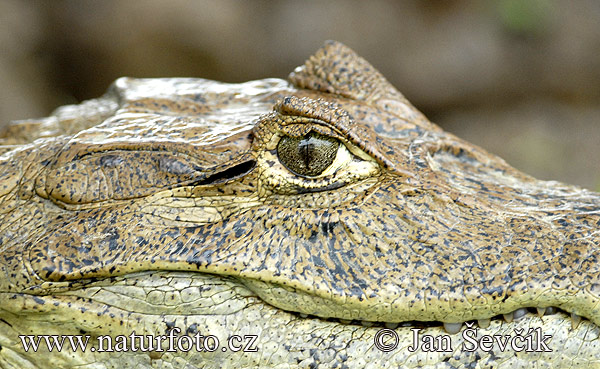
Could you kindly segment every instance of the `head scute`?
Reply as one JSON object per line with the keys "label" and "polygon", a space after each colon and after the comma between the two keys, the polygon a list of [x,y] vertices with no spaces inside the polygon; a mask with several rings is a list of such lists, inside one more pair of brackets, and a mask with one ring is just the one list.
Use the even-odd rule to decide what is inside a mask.
{"label": "head scute", "polygon": [[414,107],[377,69],[347,46],[339,42],[329,40],[323,46],[301,66],[297,67],[287,78],[295,87],[323,92],[340,96],[370,105],[379,110],[395,115],[403,121],[424,126],[428,129],[436,129],[425,116]]}

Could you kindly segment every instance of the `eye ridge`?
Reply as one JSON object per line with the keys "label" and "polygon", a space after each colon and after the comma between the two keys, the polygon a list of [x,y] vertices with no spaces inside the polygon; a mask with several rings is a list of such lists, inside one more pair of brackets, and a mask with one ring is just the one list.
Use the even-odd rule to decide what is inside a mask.
{"label": "eye ridge", "polygon": [[338,139],[312,131],[301,137],[283,136],[280,140],[277,146],[277,154],[280,161],[288,170],[297,175],[304,177],[315,177],[321,174],[332,164],[336,157],[339,146],[341,143]]}

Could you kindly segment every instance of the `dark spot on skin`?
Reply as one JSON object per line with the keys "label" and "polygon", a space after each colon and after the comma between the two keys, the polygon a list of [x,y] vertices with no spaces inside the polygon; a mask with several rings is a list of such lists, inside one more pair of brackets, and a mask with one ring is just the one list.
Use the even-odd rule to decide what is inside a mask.
{"label": "dark spot on skin", "polygon": [[100,158],[100,164],[102,167],[109,168],[113,168],[117,167],[123,163],[123,158],[117,155],[111,154],[109,155],[105,155]]}
{"label": "dark spot on skin", "polygon": [[234,225],[235,237],[238,238],[239,238],[245,235],[246,231],[245,224],[241,224],[238,222]]}
{"label": "dark spot on skin", "polygon": [[167,335],[175,326],[175,321],[171,321],[171,322],[166,321],[165,324],[167,328],[165,332],[166,332]]}
{"label": "dark spot on skin", "polygon": [[33,300],[37,303],[44,306],[45,302],[43,299],[36,296],[33,296]]}
{"label": "dark spot on skin", "polygon": [[186,333],[189,334],[193,334],[197,333],[197,325],[198,324],[194,323],[187,328]]}

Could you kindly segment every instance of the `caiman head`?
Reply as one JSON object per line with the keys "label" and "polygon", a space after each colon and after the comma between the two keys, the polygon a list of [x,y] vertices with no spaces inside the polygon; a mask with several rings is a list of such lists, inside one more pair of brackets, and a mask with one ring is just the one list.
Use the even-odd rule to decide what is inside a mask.
{"label": "caiman head", "polygon": [[[50,118],[12,124],[5,130],[0,152],[0,368],[63,367],[96,368],[328,367],[345,368],[382,367],[504,368],[525,367],[600,367],[600,246],[600,196],[575,186],[537,180],[512,168],[501,159],[446,132],[428,121],[366,61],[340,43],[329,42],[285,80],[268,79],[234,85],[198,79],[118,79],[104,97],[57,110]],[[170,334],[211,337],[208,347],[166,349],[165,342],[145,351],[117,340],[133,333],[150,337]],[[87,349],[73,351],[68,341],[76,336],[90,339]],[[47,335],[54,335],[69,348],[49,350]],[[102,352],[99,337],[113,338],[113,352]]]}

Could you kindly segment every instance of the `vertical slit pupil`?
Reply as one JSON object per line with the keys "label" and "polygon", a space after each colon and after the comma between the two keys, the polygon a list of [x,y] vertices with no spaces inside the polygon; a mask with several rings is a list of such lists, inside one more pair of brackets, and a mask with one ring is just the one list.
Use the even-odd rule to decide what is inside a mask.
{"label": "vertical slit pupil", "polygon": [[305,137],[300,141],[299,146],[301,153],[302,151],[301,156],[303,156],[306,169],[308,170],[310,169],[311,155],[311,150],[312,146],[310,140],[312,139],[309,137]]}

